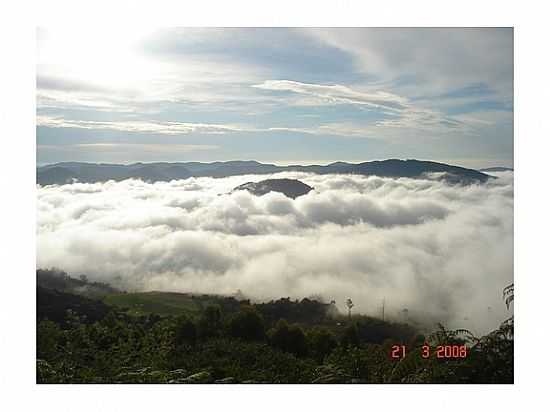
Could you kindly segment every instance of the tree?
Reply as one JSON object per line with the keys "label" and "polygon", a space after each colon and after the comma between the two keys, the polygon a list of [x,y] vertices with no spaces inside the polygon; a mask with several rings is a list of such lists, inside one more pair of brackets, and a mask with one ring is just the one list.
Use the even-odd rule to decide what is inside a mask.
{"label": "tree", "polygon": [[348,314],[350,321],[351,319],[351,309],[352,309],[354,305],[351,299],[352,298],[348,298],[346,302],[346,306],[348,307]]}
{"label": "tree", "polygon": [[253,307],[245,306],[236,314],[232,317],[229,323],[229,331],[232,336],[247,340],[263,340],[265,337],[265,331],[263,318],[261,316]]}
{"label": "tree", "polygon": [[54,358],[58,350],[57,345],[62,335],[61,330],[57,324],[49,320],[43,320],[38,323],[37,330],[37,358],[48,360]]}
{"label": "tree", "polygon": [[268,332],[268,337],[269,335],[271,345],[280,349],[286,352],[292,353],[298,356],[305,356],[307,352],[307,343],[305,334],[298,325],[289,325],[284,319],[280,319],[277,323],[275,327]]}
{"label": "tree", "polygon": [[337,341],[333,333],[326,329],[317,327],[309,330],[307,334],[307,339],[311,354],[319,362],[323,362],[323,359],[333,351],[338,345]]}
{"label": "tree", "polygon": [[201,337],[211,337],[216,336],[220,334],[222,328],[222,324],[221,319],[222,318],[221,309],[219,305],[209,305],[205,310],[201,319],[199,323],[199,329]]}
{"label": "tree", "polygon": [[508,310],[509,308],[511,303],[513,302],[514,298],[514,283],[513,283],[504,288],[503,293],[503,298],[505,301]]}
{"label": "tree", "polygon": [[193,345],[196,343],[197,335],[197,329],[194,323],[190,320],[183,316],[177,319],[177,323],[175,337],[175,343],[177,347],[187,343]]}
{"label": "tree", "polygon": [[356,324],[352,324],[345,329],[341,339],[341,345],[345,347],[352,346],[359,346],[360,342],[359,333],[358,328]]}
{"label": "tree", "polygon": [[295,354],[297,356],[305,356],[307,353],[307,344],[306,337],[302,329],[298,325],[294,324],[289,327],[288,334],[288,342],[287,344],[288,348],[288,352]]}

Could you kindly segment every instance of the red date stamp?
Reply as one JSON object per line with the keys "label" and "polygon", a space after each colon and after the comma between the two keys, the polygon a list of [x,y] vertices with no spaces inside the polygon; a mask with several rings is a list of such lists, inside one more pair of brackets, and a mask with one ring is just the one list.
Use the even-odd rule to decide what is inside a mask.
{"label": "red date stamp", "polygon": [[[466,358],[468,354],[468,349],[466,345],[439,345],[432,347],[425,343],[421,348],[421,358],[427,359],[434,354],[437,359],[453,359]],[[403,359],[407,354],[407,347],[404,345],[392,345],[390,355],[391,359]]]}

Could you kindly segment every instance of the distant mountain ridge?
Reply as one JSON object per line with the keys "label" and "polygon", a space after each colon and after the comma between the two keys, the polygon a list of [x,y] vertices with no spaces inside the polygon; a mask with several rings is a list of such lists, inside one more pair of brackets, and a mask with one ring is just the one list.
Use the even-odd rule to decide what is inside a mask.
{"label": "distant mountain ridge", "polygon": [[499,172],[514,171],[514,169],[513,168],[505,167],[491,167],[487,168],[479,169],[479,171],[484,172]]}
{"label": "distant mountain ridge", "polygon": [[265,164],[255,161],[234,161],[203,163],[199,162],[187,162],[169,163],[165,162],[149,163],[137,163],[128,165],[97,163],[65,162],[48,165],[37,168],[37,183],[42,185],[61,184],[69,183],[75,180],[87,183],[103,182],[110,180],[119,181],[132,178],[153,182],[162,181],[168,181],[193,177],[224,177],[249,174],[268,174],[287,171],[296,171],[320,174],[348,174],[375,175],[383,177],[399,177],[420,178],[430,174],[439,174],[439,178],[452,183],[468,184],[486,182],[491,176],[476,170],[430,161],[390,159],[379,161],[372,161],[355,164],[343,162],[337,162],[326,165],[298,165],[280,166],[272,164]]}

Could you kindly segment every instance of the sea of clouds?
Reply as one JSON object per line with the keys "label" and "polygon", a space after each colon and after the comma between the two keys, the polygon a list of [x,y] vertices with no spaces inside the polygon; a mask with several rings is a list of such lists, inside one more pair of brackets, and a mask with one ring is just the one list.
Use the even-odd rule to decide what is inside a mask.
{"label": "sea of clouds", "polygon": [[[238,290],[254,299],[265,300],[282,297],[300,298],[315,295],[334,300],[343,311],[345,298],[352,298],[357,312],[379,316],[384,298],[386,316],[402,321],[408,308],[409,317],[429,323],[440,321],[451,327],[467,327],[480,334],[492,329],[511,314],[502,301],[502,289],[513,281],[513,173],[505,172],[483,185],[455,186],[431,179],[395,179],[354,175],[320,175],[286,172],[273,175],[253,175],[222,178],[192,178],[169,182],[148,183],[136,180],[90,184],[76,183],[58,186],[38,187],[37,244],[37,266],[43,268],[58,267],[75,276],[85,273],[92,280],[104,281],[127,290],[156,290],[232,294]],[[316,189],[294,200],[274,192],[258,197],[245,191],[231,192],[238,184],[277,177],[296,178]]]}

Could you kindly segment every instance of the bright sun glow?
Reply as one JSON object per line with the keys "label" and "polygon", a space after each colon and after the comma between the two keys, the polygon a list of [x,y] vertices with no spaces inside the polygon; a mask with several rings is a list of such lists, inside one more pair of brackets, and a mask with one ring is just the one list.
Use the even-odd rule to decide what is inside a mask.
{"label": "bright sun glow", "polygon": [[114,91],[129,91],[138,92],[151,85],[164,68],[158,62],[154,65],[144,55],[140,49],[140,44],[153,30],[123,27],[102,27],[98,31],[75,30],[68,28],[51,30],[47,29],[41,29],[40,50],[38,57],[38,61],[43,73],[54,74],[63,73],[63,78],[91,84],[96,87],[110,89]]}

